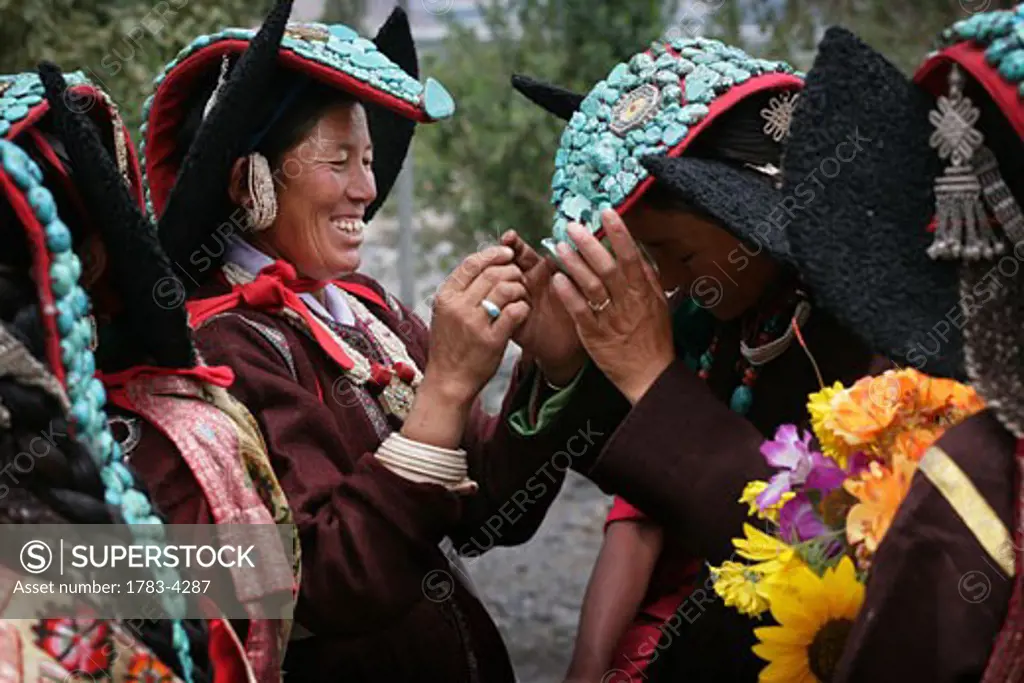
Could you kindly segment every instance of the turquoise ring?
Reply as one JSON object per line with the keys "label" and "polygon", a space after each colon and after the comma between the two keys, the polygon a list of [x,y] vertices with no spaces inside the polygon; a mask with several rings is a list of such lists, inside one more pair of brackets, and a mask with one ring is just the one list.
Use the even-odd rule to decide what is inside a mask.
{"label": "turquoise ring", "polygon": [[500,317],[501,313],[501,308],[488,299],[482,299],[481,304],[492,322]]}

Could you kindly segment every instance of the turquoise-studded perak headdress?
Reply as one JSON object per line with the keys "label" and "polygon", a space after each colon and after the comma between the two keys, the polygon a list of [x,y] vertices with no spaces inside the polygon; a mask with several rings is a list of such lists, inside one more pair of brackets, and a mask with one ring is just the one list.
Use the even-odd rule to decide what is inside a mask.
{"label": "turquoise-studded perak headdress", "polygon": [[[233,160],[251,152],[256,141],[280,113],[273,90],[283,81],[299,85],[312,81],[332,87],[366,104],[375,151],[374,167],[379,199],[370,206],[364,219],[368,221],[399,173],[416,122],[425,123],[444,119],[454,114],[454,101],[442,85],[433,79],[419,82],[415,48],[405,13],[396,8],[373,41],[362,37],[345,25],[286,23],[281,40],[260,44],[250,29],[226,29],[210,36],[202,36],[181,51],[156,80],[156,90],[146,103],[146,122],[143,131],[144,165],[153,213],[161,219],[160,238],[174,260],[186,259],[208,235],[200,217],[195,220],[173,220],[173,227],[163,224],[179,188],[173,187],[183,166],[189,166],[178,136],[182,123],[195,106],[195,94],[223,68],[224,60],[245,53],[216,90],[209,118],[219,117],[222,134],[207,136],[209,145],[216,145],[216,155],[196,143],[210,126],[204,122],[187,153],[197,156],[191,169],[206,177],[214,172],[199,169],[198,155]],[[201,194],[214,183],[227,184],[229,166],[194,189]]]}
{"label": "turquoise-studded perak headdress", "polygon": [[[801,78],[787,63],[753,58],[745,52],[715,40],[698,38],[654,42],[649,49],[618,65],[584,97],[569,120],[556,153],[552,192],[555,215],[551,238],[546,243],[550,250],[555,241],[567,242],[566,229],[570,221],[580,222],[600,237],[599,212],[610,207],[623,214],[653,182],[650,160],[658,157],[677,158],[721,114],[743,99],[758,93],[779,91],[763,112],[765,133],[779,141],[784,137],[795,97],[791,94],[803,87]],[[555,88],[534,83],[524,87],[521,79],[515,86],[543,107],[549,101],[562,109],[572,100],[563,93],[558,97]],[[731,182],[738,171],[709,160],[699,170],[699,175],[727,173]],[[748,220],[726,220],[727,226],[742,237],[754,227]],[[654,175],[662,169],[678,178],[679,166],[662,166]],[[765,187],[756,189],[759,195],[772,190],[771,184],[754,179]]]}

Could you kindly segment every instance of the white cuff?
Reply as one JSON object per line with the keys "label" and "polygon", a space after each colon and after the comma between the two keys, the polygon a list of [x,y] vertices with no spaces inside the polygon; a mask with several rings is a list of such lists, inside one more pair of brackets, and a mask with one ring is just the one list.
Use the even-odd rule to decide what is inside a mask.
{"label": "white cuff", "polygon": [[393,432],[378,448],[375,457],[392,472],[410,481],[418,483],[431,483],[438,484],[450,489],[464,490],[476,484],[468,479],[468,466],[465,451],[440,448],[405,438],[397,432]]}

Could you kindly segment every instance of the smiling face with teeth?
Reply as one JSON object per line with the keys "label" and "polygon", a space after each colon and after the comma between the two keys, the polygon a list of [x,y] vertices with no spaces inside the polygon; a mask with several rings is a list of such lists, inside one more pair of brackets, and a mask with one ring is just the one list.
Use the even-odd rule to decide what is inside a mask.
{"label": "smiling face with teeth", "polygon": [[301,275],[316,279],[332,279],[356,271],[360,263],[359,249],[363,240],[363,217],[368,206],[377,195],[372,167],[373,151],[365,111],[359,103],[347,102],[327,108],[300,142],[285,151],[273,170],[278,208],[276,219],[268,229],[252,236],[253,244],[270,255],[290,262]]}

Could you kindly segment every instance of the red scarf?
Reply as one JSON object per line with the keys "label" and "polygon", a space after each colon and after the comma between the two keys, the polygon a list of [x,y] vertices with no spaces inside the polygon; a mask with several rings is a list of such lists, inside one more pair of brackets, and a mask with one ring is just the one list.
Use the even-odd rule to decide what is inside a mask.
{"label": "red scarf", "polygon": [[135,366],[127,370],[116,373],[107,373],[97,372],[96,376],[104,385],[109,401],[115,405],[131,412],[136,412],[126,390],[126,386],[132,381],[141,377],[150,376],[180,376],[189,377],[218,387],[227,388],[231,386],[235,377],[233,372],[228,366],[200,366],[192,368],[170,368],[151,366]]}
{"label": "red scarf", "polygon": [[262,269],[252,282],[234,286],[229,294],[191,301],[186,304],[192,327],[197,326],[210,317],[235,308],[244,302],[255,309],[276,312],[287,309],[301,316],[318,343],[345,371],[351,370],[355,364],[324,328],[298,294],[322,289],[328,282],[298,277],[294,267],[286,262],[278,260]]}

